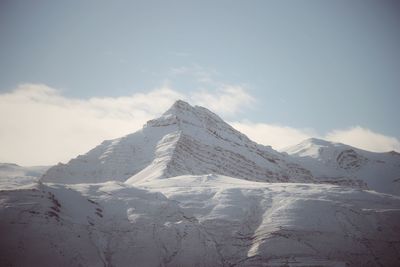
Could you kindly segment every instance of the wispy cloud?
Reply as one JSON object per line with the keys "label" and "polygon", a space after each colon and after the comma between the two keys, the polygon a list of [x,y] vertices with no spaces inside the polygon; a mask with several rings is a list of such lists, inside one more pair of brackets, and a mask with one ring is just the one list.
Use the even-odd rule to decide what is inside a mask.
{"label": "wispy cloud", "polygon": [[[62,95],[61,91],[44,85],[36,84],[24,84],[9,93],[0,94],[0,162],[13,162],[24,165],[54,164],[61,161],[63,162],[79,154],[84,153],[106,139],[116,138],[138,130],[148,120],[152,119],[168,109],[176,100],[181,99],[188,101],[193,104],[205,104],[206,98],[218,112],[229,114],[237,112],[246,105],[246,101],[240,103],[239,99],[246,100],[246,93],[244,89],[232,86],[213,91],[190,92],[183,94],[166,86],[154,89],[146,93],[137,93],[129,96],[117,97],[92,98],[85,100],[66,97]],[[225,106],[222,110],[218,105]]]}
{"label": "wispy cloud", "polygon": [[243,108],[250,107],[256,102],[253,96],[249,94],[245,84],[231,84],[221,81],[219,73],[215,69],[203,67],[197,64],[191,64],[193,65],[176,67],[170,69],[169,74],[172,81],[176,79],[187,78],[194,83],[196,90],[188,94],[187,98],[191,103],[202,106],[206,106],[218,114],[229,117],[243,111]]}
{"label": "wispy cloud", "polygon": [[244,133],[251,139],[261,144],[271,146],[275,149],[281,149],[293,145],[295,145],[306,139],[317,135],[314,130],[310,129],[298,129],[286,126],[274,124],[259,123],[255,123],[248,121],[241,121],[239,122],[231,122],[230,124],[235,128],[240,131]]}
{"label": "wispy cloud", "polygon": [[340,130],[334,130],[327,134],[325,138],[330,141],[339,142],[347,144],[360,148],[371,151],[380,152],[385,152],[393,150],[400,151],[400,142],[397,138],[384,135],[359,126],[355,126],[348,129]]}
{"label": "wispy cloud", "polygon": [[249,94],[244,86],[234,85],[223,85],[214,91],[202,90],[191,94],[191,98],[192,102],[196,104],[201,106],[205,106],[217,113],[225,115],[234,115],[240,111],[245,107],[250,107],[256,100]]}
{"label": "wispy cloud", "polygon": [[400,151],[400,142],[397,138],[374,132],[371,130],[357,126],[346,129],[339,129],[333,130],[324,135],[318,133],[312,129],[299,129],[275,124],[257,123],[253,123],[248,121],[231,122],[232,126],[246,134],[253,140],[261,144],[269,145],[278,150],[294,145],[308,138],[314,137],[336,142],[347,144],[359,148],[375,152],[385,152],[393,150]]}

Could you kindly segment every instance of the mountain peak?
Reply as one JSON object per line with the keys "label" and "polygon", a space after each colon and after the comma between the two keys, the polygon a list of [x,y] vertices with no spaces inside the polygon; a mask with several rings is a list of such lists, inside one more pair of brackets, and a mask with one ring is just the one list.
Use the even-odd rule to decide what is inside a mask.
{"label": "mountain peak", "polygon": [[289,155],[300,156],[319,157],[322,152],[322,151],[333,150],[331,151],[336,150],[337,146],[342,146],[342,144],[332,142],[321,139],[315,138],[310,138],[303,141],[296,145],[289,147],[286,148],[282,150],[280,150],[289,154]]}
{"label": "mountain peak", "polygon": [[329,141],[313,137],[312,138],[306,139],[304,142],[304,143],[317,145],[320,146],[330,146],[335,143]]}
{"label": "mountain peak", "polygon": [[192,111],[194,110],[194,107],[189,104],[189,103],[182,100],[178,100],[174,102],[174,104],[163,114],[173,114],[178,115],[175,113],[178,113]]}
{"label": "mountain peak", "polygon": [[230,127],[218,116],[209,110],[203,107],[197,106],[193,106],[186,102],[182,100],[177,100],[169,109],[158,118],[151,120],[147,122],[146,126],[154,127],[175,125],[179,126],[181,130],[188,127],[196,126],[202,128],[219,128],[223,128]]}
{"label": "mountain peak", "polygon": [[179,117],[186,116],[190,116],[190,114],[194,115],[194,117],[211,117],[217,120],[222,121],[222,119],[214,113],[206,108],[199,106],[195,105],[195,106],[190,105],[189,103],[182,100],[178,100],[162,115],[174,115]]}

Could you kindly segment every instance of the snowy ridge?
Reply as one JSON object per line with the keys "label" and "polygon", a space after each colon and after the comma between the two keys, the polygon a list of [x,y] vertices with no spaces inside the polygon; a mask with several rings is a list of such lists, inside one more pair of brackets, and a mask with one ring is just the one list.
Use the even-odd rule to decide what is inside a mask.
{"label": "snowy ridge", "polygon": [[394,152],[378,153],[367,151],[339,143],[334,143],[319,139],[311,138],[295,146],[282,150],[296,159],[299,164],[310,170],[315,178],[322,181],[326,179],[358,182],[366,188],[390,194],[400,195],[400,153]]}
{"label": "snowy ridge", "polygon": [[42,181],[47,182],[76,183],[80,183],[85,182],[90,183],[103,182],[111,180],[119,181],[123,181],[145,168],[154,158],[153,152],[157,145],[157,141],[169,132],[175,130],[170,127],[164,127],[162,128],[145,128],[137,132],[115,140],[105,141],[84,155],[81,155],[65,164],[61,163],[49,169],[42,178]]}
{"label": "snowy ridge", "polygon": [[273,182],[294,180],[299,181],[311,181],[311,176],[308,171],[295,164],[286,163],[279,158],[275,157],[256,147],[246,147],[243,149],[238,146],[234,149],[226,149],[223,144],[219,145],[207,145],[181,132],[173,136],[168,136],[158,146],[162,148],[162,152],[156,151],[156,158],[153,163],[141,172],[126,181],[128,183],[134,183],[144,180],[148,180],[160,178],[167,178],[185,174],[192,174],[197,175],[211,173],[226,175],[256,181],[269,181]]}
{"label": "snowy ridge", "polygon": [[284,150],[283,151],[293,156],[300,157],[307,157],[315,159],[321,162],[326,165],[347,170],[351,171],[356,170],[360,168],[368,162],[368,158],[374,158],[374,153],[355,148],[350,146],[339,143],[335,143],[315,138],[311,138],[304,141],[299,144]]}

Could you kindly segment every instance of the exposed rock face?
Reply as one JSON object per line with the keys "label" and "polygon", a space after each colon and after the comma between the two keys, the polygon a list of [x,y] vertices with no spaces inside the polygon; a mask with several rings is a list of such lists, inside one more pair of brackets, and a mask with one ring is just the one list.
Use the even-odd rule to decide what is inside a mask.
{"label": "exposed rock face", "polygon": [[344,169],[349,170],[354,170],[359,169],[365,162],[366,164],[367,159],[360,155],[353,149],[348,149],[339,153],[336,160],[337,160],[339,166]]}

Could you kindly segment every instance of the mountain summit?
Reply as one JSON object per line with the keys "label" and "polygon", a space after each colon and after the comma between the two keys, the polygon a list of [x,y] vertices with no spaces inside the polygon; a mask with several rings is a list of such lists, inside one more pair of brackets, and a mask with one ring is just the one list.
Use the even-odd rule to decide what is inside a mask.
{"label": "mountain summit", "polygon": [[271,148],[257,144],[225,122],[215,114],[205,108],[192,105],[178,99],[163,115],[156,119],[148,121],[142,129],[134,133],[121,138],[105,141],[84,155],[80,155],[66,164],[59,164],[49,169],[42,177],[42,181],[49,182],[76,183],[89,183],[111,181],[125,181],[129,183],[135,183],[148,180],[159,179],[188,174],[196,175],[212,173],[225,175],[250,180],[270,182],[287,181],[308,182],[312,181],[312,177],[308,171]]}

